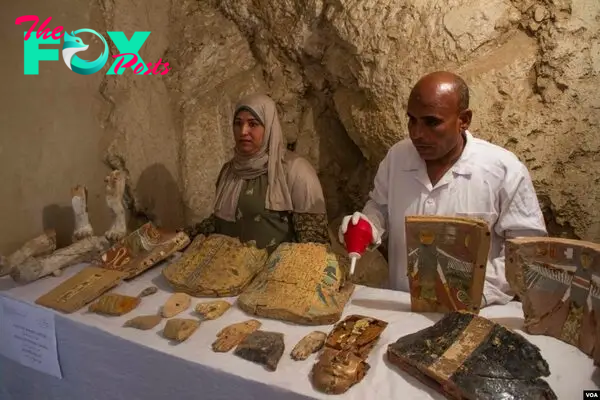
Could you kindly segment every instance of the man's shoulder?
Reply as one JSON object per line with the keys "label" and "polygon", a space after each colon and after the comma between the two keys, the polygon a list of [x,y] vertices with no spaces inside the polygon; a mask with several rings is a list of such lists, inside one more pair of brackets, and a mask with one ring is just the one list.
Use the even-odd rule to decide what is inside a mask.
{"label": "man's shoulder", "polygon": [[499,168],[513,172],[521,171],[525,166],[521,160],[514,153],[507,149],[480,138],[473,137],[473,147],[472,156],[474,161],[483,168]]}

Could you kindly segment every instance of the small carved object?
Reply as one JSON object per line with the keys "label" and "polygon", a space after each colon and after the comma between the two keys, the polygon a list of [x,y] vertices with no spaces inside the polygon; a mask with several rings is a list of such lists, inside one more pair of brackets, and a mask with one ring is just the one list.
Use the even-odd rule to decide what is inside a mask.
{"label": "small carved object", "polygon": [[113,223],[109,230],[105,234],[105,236],[109,241],[114,242],[118,241],[125,237],[127,230],[126,215],[123,197],[124,197],[127,176],[125,171],[118,170],[114,170],[105,177],[106,189],[106,203],[112,212],[113,214]]}
{"label": "small carved object", "polygon": [[224,314],[231,306],[229,302],[222,300],[217,300],[208,302],[198,303],[195,307],[195,311],[200,315],[202,320],[213,320],[218,318]]}
{"label": "small carved object", "polygon": [[51,254],[46,256],[37,258],[31,257],[28,258],[16,267],[12,268],[10,275],[17,283],[27,283],[32,282],[45,276],[58,273],[63,269],[76,264],[88,262],[96,262],[100,259],[100,255],[107,249],[109,244],[104,237],[91,236],[83,239],[68,246],[57,250]]}
{"label": "small carved object", "polygon": [[270,371],[275,371],[284,351],[285,347],[282,333],[257,330],[247,336],[235,349],[234,354],[246,360],[263,365]]}
{"label": "small carved object", "polygon": [[186,247],[190,241],[188,236],[182,232],[166,232],[156,228],[150,221],[135,231],[128,235],[110,248],[106,253],[102,255],[103,267],[109,269],[119,270],[126,273],[126,279],[130,279],[137,276]]}
{"label": "small carved object", "polygon": [[212,345],[212,350],[215,352],[227,352],[229,351],[243,341],[247,335],[259,329],[262,324],[256,320],[252,319],[244,322],[232,324],[222,329],[217,335],[217,340]]}
{"label": "small carved object", "polygon": [[167,321],[164,329],[163,334],[165,338],[179,342],[182,342],[188,339],[198,328],[200,324],[199,320],[190,319],[174,318]]}
{"label": "small carved object", "polygon": [[116,286],[122,281],[124,274],[118,271],[113,271],[91,266],[83,269],[78,273],[36,300],[36,304],[66,313],[71,313],[90,303],[104,293]]}
{"label": "small carved object", "polygon": [[544,237],[530,237],[506,240],[506,279],[521,299],[525,318],[524,331],[530,334],[551,336],[577,347],[586,354],[594,358],[596,366],[600,364],[600,292],[600,244],[583,241]]}
{"label": "small carved object", "polygon": [[357,315],[350,315],[335,326],[328,336],[323,349],[316,364],[312,367],[311,376],[312,382],[316,389],[328,394],[342,394],[355,384],[361,381],[368,371],[370,367],[366,360],[383,331],[387,326],[387,322],[373,318]]}
{"label": "small carved object", "polygon": [[225,235],[214,234],[207,237],[200,235],[196,236],[181,258],[165,267],[162,272],[165,278],[176,291],[187,293],[196,297],[227,297],[239,295],[256,275],[264,266],[268,255],[266,250],[256,248],[254,242],[242,243],[236,238]]}
{"label": "small carved object", "polygon": [[354,289],[354,284],[345,280],[345,275],[338,263],[337,257],[325,244],[309,243],[281,243],[270,256],[265,267],[237,299],[238,307],[247,313],[262,317],[282,320],[305,325],[319,325],[332,324],[339,320],[344,308]]}
{"label": "small carved object", "polygon": [[157,289],[156,287],[150,287],[145,289],[136,297],[128,296],[115,293],[104,294],[94,303],[89,306],[88,310],[95,313],[114,316],[121,316],[135,309],[141,303],[141,298],[152,294],[156,293]]}
{"label": "small carved object", "polygon": [[0,277],[10,274],[11,270],[16,267],[17,267],[31,257],[38,257],[47,255],[56,250],[56,234],[55,230],[47,230],[42,234],[28,241],[16,251],[7,257],[0,256]]}
{"label": "small carved object", "polygon": [[71,189],[72,201],[72,207],[75,219],[75,229],[72,237],[72,241],[75,242],[93,235],[93,228],[89,220],[87,200],[87,190],[85,186],[77,185]]}
{"label": "small carved object", "polygon": [[291,358],[297,361],[304,360],[308,358],[312,354],[320,350],[323,346],[327,337],[326,333],[319,331],[313,331],[307,335],[302,338],[295,346],[290,354]]}
{"label": "small carved object", "polygon": [[191,298],[188,294],[182,293],[175,293],[169,297],[163,306],[161,312],[163,317],[170,318],[175,316],[189,308],[191,304]]}
{"label": "small carved object", "polygon": [[146,315],[142,316],[138,316],[131,319],[125,322],[123,326],[126,327],[130,327],[141,330],[148,330],[153,328],[159,324],[162,320],[162,317],[159,315]]}
{"label": "small carved object", "polygon": [[437,216],[406,216],[407,272],[410,284],[411,300],[411,308],[413,312],[437,312],[444,313],[457,310],[467,310],[478,314],[481,307],[487,262],[490,245],[490,234],[487,222],[479,219]]}
{"label": "small carved object", "polygon": [[548,384],[539,377],[550,375],[549,366],[540,353],[539,349],[522,336],[498,324],[472,313],[460,311],[450,313],[432,326],[400,338],[388,346],[387,357],[390,362],[451,399],[477,399],[488,400],[497,399],[552,400],[558,398]]}

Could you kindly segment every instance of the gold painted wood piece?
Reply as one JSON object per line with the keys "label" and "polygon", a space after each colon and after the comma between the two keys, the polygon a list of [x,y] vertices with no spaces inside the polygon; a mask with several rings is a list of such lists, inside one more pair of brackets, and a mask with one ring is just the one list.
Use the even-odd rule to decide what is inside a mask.
{"label": "gold painted wood piece", "polygon": [[199,303],[195,306],[195,310],[200,316],[202,320],[213,320],[218,318],[224,314],[232,306],[229,302],[222,300],[214,300],[216,301],[203,302]]}
{"label": "gold painted wood piece", "polygon": [[332,324],[339,320],[344,308],[354,289],[354,285],[345,279],[345,273],[339,265],[337,257],[325,244],[309,243],[281,243],[269,257],[266,266],[237,299],[238,307],[248,314],[306,325],[321,325]]}
{"label": "gold painted wood piece", "polygon": [[336,325],[327,337],[324,348],[319,355],[318,361],[312,368],[310,377],[315,389],[328,394],[341,394],[345,392],[352,386],[360,382],[371,367],[366,361],[371,351],[379,339],[381,334],[388,324],[384,321],[360,315],[350,315]]}
{"label": "gold painted wood piece", "polygon": [[166,324],[163,332],[163,336],[168,339],[178,342],[182,342],[186,340],[197,330],[200,325],[200,321],[192,319],[173,318],[168,320]]}
{"label": "gold painted wood piece", "polygon": [[156,287],[150,287],[145,289],[136,297],[124,295],[116,293],[110,293],[102,295],[98,300],[90,305],[88,309],[91,312],[105,315],[116,316],[120,316],[130,312],[140,304],[141,298],[158,292]]}
{"label": "gold painted wood piece", "polygon": [[552,336],[576,347],[594,359],[596,365],[600,365],[600,289],[600,244],[583,241],[543,237],[509,239],[506,244],[506,278],[511,286],[517,293],[522,301],[525,320],[524,329],[529,334]]}
{"label": "gold painted wood piece", "polygon": [[490,232],[487,222],[477,219],[441,216],[407,216],[405,220],[406,224],[407,268],[411,297],[411,308],[413,312],[437,312],[446,313],[451,311],[462,310],[478,313],[482,302],[485,277],[490,246]]}
{"label": "gold painted wood piece", "polygon": [[432,326],[402,337],[387,347],[387,358],[391,363],[451,399],[534,399],[553,400],[558,398],[548,384],[539,377],[548,377],[550,373],[548,364],[542,356],[539,349],[522,336],[496,323],[470,312],[460,311],[449,313]]}
{"label": "gold painted wood piece", "polygon": [[256,275],[264,266],[268,255],[266,250],[256,248],[253,242],[242,243],[236,238],[218,234],[214,234],[207,237],[199,234],[185,251],[181,258],[165,267],[162,272],[165,278],[176,291],[187,293],[196,297],[227,297],[239,295]]}
{"label": "gold painted wood piece", "polygon": [[320,350],[323,346],[327,337],[326,333],[319,331],[313,331],[302,338],[295,346],[290,353],[290,357],[295,360],[298,361],[307,359],[310,355]]}
{"label": "gold painted wood piece", "polygon": [[36,300],[36,304],[66,313],[71,313],[80,309],[120,283],[124,277],[123,272],[107,270],[103,268],[95,267],[86,267],[76,274]]}
{"label": "gold painted wood piece", "polygon": [[244,340],[246,336],[260,328],[262,324],[257,320],[252,319],[243,322],[232,324],[222,329],[217,335],[217,340],[212,343],[212,350],[215,352],[228,352]]}
{"label": "gold painted wood piece", "polygon": [[190,242],[189,237],[183,232],[169,232],[156,228],[150,221],[135,231],[123,238],[102,255],[103,268],[121,271],[126,274],[126,279],[130,279],[141,274],[177,252],[185,248]]}

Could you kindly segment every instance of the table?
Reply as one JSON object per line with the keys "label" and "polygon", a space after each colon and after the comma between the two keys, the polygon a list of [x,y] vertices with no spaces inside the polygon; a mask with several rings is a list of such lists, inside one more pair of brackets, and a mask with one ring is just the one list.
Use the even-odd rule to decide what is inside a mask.
{"label": "table", "polygon": [[[410,299],[407,293],[357,286],[342,315],[361,314],[382,319],[390,323],[368,358],[371,369],[363,380],[341,396],[326,396],[313,389],[308,377],[317,355],[303,361],[293,361],[288,354],[299,339],[313,330],[331,331],[332,326],[301,326],[279,321],[257,318],[263,322],[261,329],[284,332],[286,349],[275,372],[269,372],[262,367],[229,353],[213,353],[210,347],[218,331],[229,324],[252,318],[234,306],[219,319],[202,323],[199,329],[185,342],[175,345],[160,336],[165,320],[149,332],[122,327],[123,322],[135,316],[155,313],[173,291],[160,274],[161,264],[129,282],[123,283],[112,291],[135,296],[150,284],[159,287],[158,293],[143,299],[139,307],[125,316],[109,317],[88,313],[86,308],[69,315],[56,312],[56,333],[58,350],[63,376],[62,380],[40,373],[0,356],[0,399],[5,400],[84,400],[223,399],[305,399],[309,398],[426,400],[444,398],[407,374],[389,365],[385,359],[386,346],[400,337],[431,325],[440,318],[439,314],[418,314],[410,312]],[[599,388],[600,375],[593,366],[592,360],[576,348],[553,338],[522,334],[540,348],[553,374],[546,379],[561,400],[582,398],[582,390]],[[30,303],[80,270],[83,264],[66,269],[62,277],[48,277],[24,286],[17,286],[7,277],[0,279],[0,295]],[[504,306],[492,306],[484,309],[480,314],[517,330],[523,323],[520,303],[514,302]],[[197,302],[210,300],[194,298],[191,308],[178,316],[195,318],[193,308]]]}

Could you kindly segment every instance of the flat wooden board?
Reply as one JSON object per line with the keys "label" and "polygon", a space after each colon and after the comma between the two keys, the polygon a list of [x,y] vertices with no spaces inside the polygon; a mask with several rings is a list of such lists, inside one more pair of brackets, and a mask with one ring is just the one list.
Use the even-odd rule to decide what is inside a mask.
{"label": "flat wooden board", "polygon": [[462,310],[478,313],[481,305],[490,245],[490,232],[486,221],[459,217],[433,216],[406,216],[407,272],[410,284],[411,300],[411,308],[413,312],[446,312]]}
{"label": "flat wooden board", "polygon": [[83,269],[78,273],[36,300],[36,304],[66,313],[71,313],[76,311],[90,303],[101,295],[119,284],[125,276],[125,273],[118,271],[114,271],[102,268],[89,266]]}

